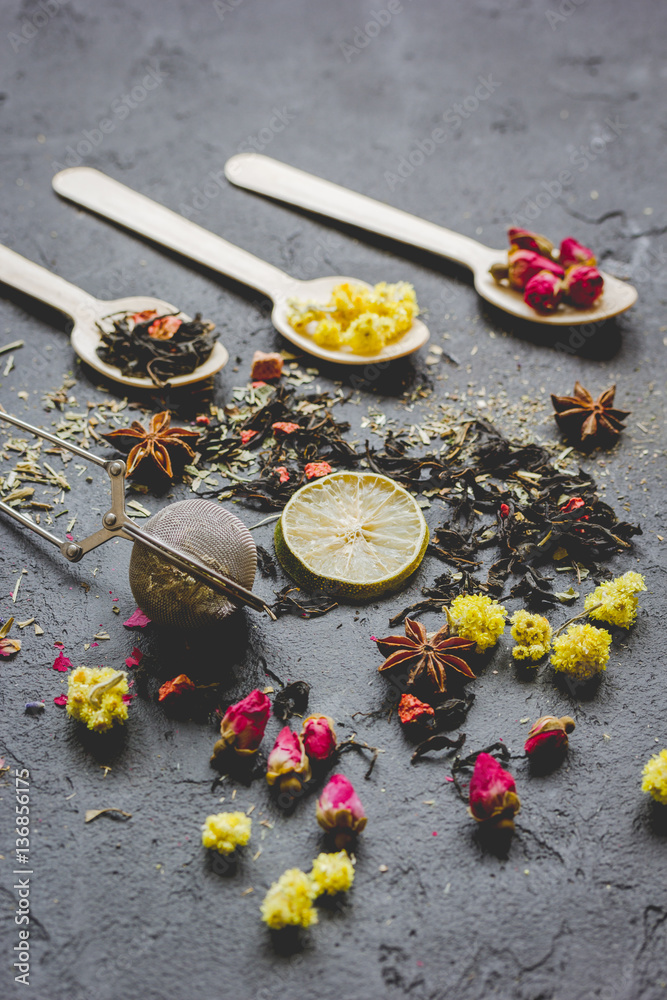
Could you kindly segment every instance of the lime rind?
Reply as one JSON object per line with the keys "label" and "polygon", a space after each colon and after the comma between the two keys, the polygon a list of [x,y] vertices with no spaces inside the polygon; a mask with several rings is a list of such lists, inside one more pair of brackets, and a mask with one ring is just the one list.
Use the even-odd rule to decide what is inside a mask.
{"label": "lime rind", "polygon": [[275,531],[276,554],[283,568],[301,587],[356,599],[369,599],[397,589],[414,573],[423,559],[429,540],[428,528],[422,513],[413,496],[393,480],[375,473],[338,472],[306,485],[293,496],[284,509]]}

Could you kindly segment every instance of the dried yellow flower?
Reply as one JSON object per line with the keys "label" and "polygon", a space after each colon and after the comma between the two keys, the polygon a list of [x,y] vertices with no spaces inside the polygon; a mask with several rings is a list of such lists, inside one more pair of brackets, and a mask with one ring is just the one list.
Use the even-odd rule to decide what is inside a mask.
{"label": "dried yellow flower", "polygon": [[307,874],[296,868],[285,872],[276,883],[272,884],[261,906],[261,918],[271,929],[279,929],[289,925],[307,927],[318,922],[317,912],[312,905],[316,892],[314,884]]}
{"label": "dried yellow flower", "polygon": [[452,625],[452,631],[460,637],[476,641],[476,651],[480,653],[495,645],[505,629],[506,609],[496,601],[485,595],[462,595],[455,598],[452,602],[448,612],[448,616]]}
{"label": "dried yellow flower", "polygon": [[638,605],[637,593],[647,590],[643,575],[633,571],[629,571],[617,578],[604,582],[585,598],[584,606],[591,618],[626,628],[635,623]]}
{"label": "dried yellow flower", "polygon": [[336,853],[321,853],[314,861],[310,876],[318,896],[324,893],[332,895],[349,890],[354,880],[354,864],[344,849]]}
{"label": "dried yellow flower", "polygon": [[611,644],[611,635],[607,631],[588,624],[573,624],[561,635],[554,638],[551,663],[555,670],[566,673],[580,681],[588,680],[605,669],[609,658],[609,648]]}
{"label": "dried yellow flower", "polygon": [[539,660],[549,652],[551,646],[552,630],[546,617],[520,609],[515,612],[511,619],[512,626],[511,634],[516,644],[512,651],[514,659],[524,659],[535,662]]}
{"label": "dried yellow flower", "polygon": [[667,805],[667,749],[663,749],[657,754],[653,755],[645,765],[643,769],[642,791],[649,793],[655,801],[663,805]]}
{"label": "dried yellow flower", "polygon": [[237,846],[245,846],[249,842],[251,834],[251,819],[244,812],[224,812],[208,816],[202,828],[202,843],[204,847],[218,851],[220,854],[227,855],[233,852]]}
{"label": "dried yellow flower", "polygon": [[68,715],[86,724],[90,730],[100,732],[109,730],[116,720],[122,724],[128,717],[128,708],[122,696],[129,693],[127,675],[108,667],[92,668],[80,666],[71,673],[68,680],[67,711]]}
{"label": "dried yellow flower", "polygon": [[406,282],[391,284],[383,282],[371,288],[361,285],[352,285],[346,282],[334,287],[329,301],[324,304],[291,300],[288,321],[297,332],[306,336],[310,335],[319,346],[330,349],[336,349],[347,346],[356,354],[377,354],[389,343],[396,340],[411,327],[414,318],[419,312],[414,286]]}

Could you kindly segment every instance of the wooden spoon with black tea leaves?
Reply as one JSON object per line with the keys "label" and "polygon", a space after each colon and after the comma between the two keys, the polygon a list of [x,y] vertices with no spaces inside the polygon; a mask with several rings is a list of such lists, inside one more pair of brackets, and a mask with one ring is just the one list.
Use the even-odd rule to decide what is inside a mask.
{"label": "wooden spoon with black tea leaves", "polygon": [[[115,381],[134,387],[155,389],[155,383],[148,377],[126,376],[119,369],[102,360],[96,352],[102,342],[100,325],[110,322],[110,318],[153,310],[160,316],[174,314],[185,322],[190,322],[190,318],[165,301],[150,296],[130,296],[113,300],[100,300],[45,268],[22,256],[5,246],[0,245],[0,282],[49,305],[70,317],[74,322],[71,334],[72,346],[81,359],[98,372]],[[228,362],[228,351],[220,344],[216,342],[209,357],[189,374],[178,375],[168,379],[169,385],[175,387],[195,383],[211,377]]]}

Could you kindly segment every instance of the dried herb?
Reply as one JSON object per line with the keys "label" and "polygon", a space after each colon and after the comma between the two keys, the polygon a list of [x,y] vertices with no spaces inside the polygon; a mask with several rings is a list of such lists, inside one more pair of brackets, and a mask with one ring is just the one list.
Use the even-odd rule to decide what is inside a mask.
{"label": "dried herb", "polygon": [[8,635],[14,622],[14,618],[10,617],[0,628],[0,657],[8,658],[13,655],[21,649],[21,644],[20,640],[10,639]]}
{"label": "dried herb", "polygon": [[[239,457],[242,450],[241,434],[253,430],[252,447],[259,449],[268,438],[272,445],[261,453],[260,477],[251,481],[234,482],[231,487],[235,495],[254,508],[266,510],[282,509],[293,494],[305,482],[305,466],[314,461],[327,461],[335,469],[356,468],[363,457],[342,437],[349,429],[349,423],[336,421],[326,404],[332,402],[328,394],[312,394],[296,399],[294,387],[280,385],[271,392],[267,401],[244,420],[239,420],[239,411],[231,407],[226,408],[227,424],[216,424],[207,429],[203,445],[203,459],[207,462],[228,465]],[[274,424],[289,424],[298,427],[287,435],[274,430]],[[289,478],[285,479],[282,470],[286,471]]]}
{"label": "dried herb", "polygon": [[404,608],[393,616],[388,622],[392,626],[399,624],[409,615],[435,611],[439,612],[456,596],[461,593],[476,593],[484,591],[483,585],[465,572],[453,575],[447,572],[437,577],[432,585],[422,590],[426,600],[416,602]]}
{"label": "dried herb", "polygon": [[326,595],[315,595],[300,601],[290,595],[301,592],[290,583],[275,595],[279,598],[270,608],[277,617],[289,614],[304,618],[318,617],[327,613],[339,605]]}
{"label": "dried herb", "polygon": [[479,560],[475,558],[478,548],[469,531],[463,534],[446,526],[441,526],[433,533],[431,542],[428,549],[428,553],[450,562],[459,567],[472,566],[479,566]]}
{"label": "dried herb", "polygon": [[439,692],[444,693],[447,687],[447,670],[451,669],[470,679],[475,679],[475,675],[467,663],[457,653],[471,651],[475,645],[474,641],[448,635],[450,626],[446,625],[433,635],[428,635],[422,623],[406,617],[405,626],[405,636],[397,635],[375,640],[379,649],[388,659],[378,668],[381,672],[397,667],[409,669],[408,684],[413,685],[418,679],[427,679]]}
{"label": "dried herb", "polygon": [[122,451],[128,451],[127,476],[132,477],[146,463],[151,471],[158,471],[171,480],[175,476],[171,458],[178,458],[184,461],[186,456],[194,459],[195,453],[190,446],[201,436],[199,431],[170,427],[171,414],[168,410],[152,416],[148,430],[135,420],[130,426],[102,435],[106,440],[115,445]]}
{"label": "dried herb", "polygon": [[276,563],[272,555],[262,546],[257,543],[257,564],[262,575],[275,578],[277,574],[277,570]]}
{"label": "dried herb", "polygon": [[86,810],[84,822],[88,823],[103,815],[111,815],[116,818],[121,817],[128,819],[132,817],[132,814],[115,807],[109,807],[107,808]]}
{"label": "dried herb", "polygon": [[624,420],[630,415],[630,411],[624,411],[614,408],[615,384],[606,390],[596,400],[577,380],[575,384],[573,396],[551,396],[555,412],[554,416],[557,424],[569,440],[588,447],[593,447],[599,444],[613,444],[619,437],[621,432],[625,427]]}
{"label": "dried herb", "polygon": [[452,739],[442,734],[437,734],[430,737],[417,746],[411,758],[411,763],[415,763],[427,753],[445,748],[452,750],[459,750],[465,741],[466,737],[466,733],[460,733],[456,739]]}
{"label": "dried herb", "polygon": [[157,387],[165,387],[168,383],[168,379],[191,373],[209,358],[218,335],[214,333],[214,325],[201,319],[200,313],[191,321],[179,320],[176,315],[159,316],[156,311],[150,310],[142,313],[121,315],[117,317],[109,317],[111,328],[100,327],[101,343],[97,350],[99,357],[106,363],[119,369],[123,375],[135,377],[149,377]]}
{"label": "dried herb", "polygon": [[462,725],[475,700],[475,692],[466,692],[461,698],[450,698],[440,702],[434,701],[435,716],[434,729],[439,730],[451,730]]}
{"label": "dried herb", "polygon": [[[599,499],[592,476],[582,471],[565,471],[554,464],[548,449],[537,444],[522,444],[504,437],[493,425],[481,420],[467,420],[452,430],[452,450],[417,454],[408,440],[389,430],[381,447],[371,447],[368,442],[354,446],[344,439],[350,425],[335,420],[331,408],[345,399],[341,391],[335,398],[326,393],[298,395],[290,385],[239,390],[234,403],[218,411],[218,419],[205,428],[200,446],[204,462],[215,465],[231,481],[224,491],[251,508],[280,511],[305,480],[305,465],[324,460],[337,469],[366,468],[392,478],[414,494],[434,496],[449,509],[447,519],[433,531],[430,552],[457,570],[439,575],[423,592],[424,597],[391,617],[392,625],[428,610],[438,611],[460,593],[486,593],[500,597],[512,575],[510,593],[536,606],[568,600],[566,586],[555,587],[547,568],[553,566],[604,578],[603,560],[630,547],[632,536],[642,533],[638,527],[619,520],[613,510]],[[306,616],[325,613],[335,605],[321,597],[303,605],[289,586],[279,593],[275,611]],[[238,472],[250,455],[241,443],[240,430],[255,432],[250,445],[260,473],[249,480]],[[580,510],[563,509],[572,496],[584,501]],[[490,565],[481,558],[485,549],[495,549]],[[276,433],[275,424],[289,424],[290,434]],[[483,561],[488,567],[485,578],[476,575]],[[211,489],[209,495],[219,495],[219,489]],[[198,495],[207,495],[199,486]]]}
{"label": "dried herb", "polygon": [[284,687],[276,696],[273,703],[273,713],[280,721],[287,721],[295,714],[303,714],[307,708],[310,689],[310,685],[304,681],[295,681]]}
{"label": "dried herb", "polygon": [[[390,621],[393,626],[409,615],[438,610],[460,593],[488,593],[499,596],[511,574],[519,578],[509,595],[522,598],[533,607],[569,601],[569,596],[553,588],[552,579],[543,571],[550,565],[568,566],[578,575],[584,571],[597,578],[607,575],[600,562],[630,547],[632,537],[642,533],[640,527],[618,519],[613,509],[599,499],[593,478],[581,470],[576,473],[562,471],[551,462],[548,450],[536,444],[520,445],[502,436],[492,425],[477,420],[478,439],[469,456],[468,463],[447,468],[436,478],[451,513],[446,523],[434,531],[431,553],[459,568],[459,573],[439,575],[431,586],[423,590],[425,600],[415,602],[394,615]],[[471,575],[469,561],[487,547],[495,547],[498,555],[488,570],[486,581]],[[492,515],[493,521],[474,527],[484,514]],[[575,497],[577,504],[568,504]]]}

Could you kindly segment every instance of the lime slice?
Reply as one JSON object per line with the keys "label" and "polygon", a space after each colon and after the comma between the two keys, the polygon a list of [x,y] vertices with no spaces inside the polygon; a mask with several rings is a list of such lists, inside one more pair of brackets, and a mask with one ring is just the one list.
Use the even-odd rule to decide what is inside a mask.
{"label": "lime slice", "polygon": [[415,571],[422,561],[429,539],[428,527],[414,497],[390,478],[373,473],[338,472],[309,483],[296,492],[284,509],[275,531],[276,554],[284,569],[302,586],[357,599],[372,598],[397,588]]}

